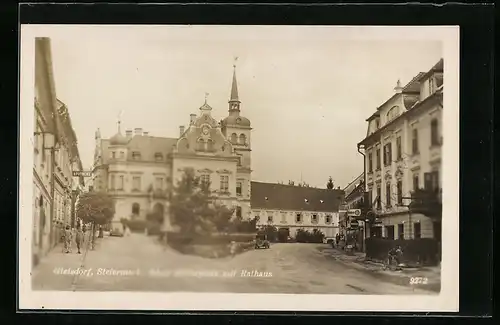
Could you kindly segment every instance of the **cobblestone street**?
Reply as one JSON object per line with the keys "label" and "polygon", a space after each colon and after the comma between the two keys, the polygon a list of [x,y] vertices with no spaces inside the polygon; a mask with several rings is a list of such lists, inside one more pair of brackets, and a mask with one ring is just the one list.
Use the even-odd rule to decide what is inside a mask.
{"label": "cobblestone street", "polygon": [[[79,255],[53,252],[43,260],[34,272],[32,278],[33,290],[118,291],[161,291],[259,293],[305,293],[328,294],[432,294],[432,292],[383,281],[367,272],[352,267],[322,253],[318,248],[318,244],[273,244],[270,249],[252,250],[232,258],[217,259],[205,259],[200,257],[184,255],[170,249],[166,249],[156,243],[154,238],[132,233],[131,237],[105,237],[99,240],[95,250]],[[75,272],[79,267],[79,274],[65,274]]]}

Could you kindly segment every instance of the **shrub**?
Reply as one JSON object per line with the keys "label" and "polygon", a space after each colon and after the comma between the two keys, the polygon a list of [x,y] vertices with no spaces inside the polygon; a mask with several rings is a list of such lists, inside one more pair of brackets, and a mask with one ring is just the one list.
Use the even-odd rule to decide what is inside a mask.
{"label": "shrub", "polygon": [[298,229],[296,237],[296,241],[300,243],[322,243],[325,236],[322,232],[316,229],[315,229],[311,232],[306,230],[300,229]]}
{"label": "shrub", "polygon": [[147,225],[145,220],[140,220],[140,219],[138,220],[129,220],[126,222],[126,226],[130,229],[131,232],[144,232],[146,228]]}

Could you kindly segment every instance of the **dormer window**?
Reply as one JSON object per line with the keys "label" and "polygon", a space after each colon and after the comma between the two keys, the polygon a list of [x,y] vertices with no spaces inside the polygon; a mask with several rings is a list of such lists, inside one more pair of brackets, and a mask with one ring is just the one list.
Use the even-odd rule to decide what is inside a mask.
{"label": "dormer window", "polygon": [[140,152],[136,152],[138,151],[132,153],[132,159],[135,160],[139,160],[141,159],[141,155]]}
{"label": "dormer window", "polygon": [[156,153],[155,154],[155,161],[163,161],[163,154],[158,152]]}

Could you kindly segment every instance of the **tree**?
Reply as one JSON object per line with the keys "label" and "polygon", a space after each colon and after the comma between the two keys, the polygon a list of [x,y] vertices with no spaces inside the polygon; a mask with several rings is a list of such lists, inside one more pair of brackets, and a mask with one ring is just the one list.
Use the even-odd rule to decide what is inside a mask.
{"label": "tree", "polygon": [[327,184],[327,189],[334,189],[334,185],[332,177],[330,176],[328,181]]}
{"label": "tree", "polygon": [[234,211],[226,206],[215,201],[212,196],[209,183],[201,182],[192,169],[187,169],[178,184],[174,188],[170,207],[171,211],[173,224],[179,226],[181,232],[186,235],[194,235],[198,233],[207,233],[224,230],[229,226]]}
{"label": "tree", "polygon": [[102,237],[102,225],[108,224],[113,218],[115,211],[115,205],[112,197],[102,192],[87,192],[80,195],[76,208],[77,217],[81,219],[85,223],[92,223],[92,248],[94,248],[95,240],[95,226],[99,224],[99,237]]}

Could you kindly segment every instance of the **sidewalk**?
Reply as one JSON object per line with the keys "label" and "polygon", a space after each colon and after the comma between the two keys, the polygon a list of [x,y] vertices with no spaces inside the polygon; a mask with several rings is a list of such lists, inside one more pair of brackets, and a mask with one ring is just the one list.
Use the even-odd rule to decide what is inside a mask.
{"label": "sidewalk", "polygon": [[76,242],[72,243],[72,253],[64,253],[62,243],[54,247],[39,263],[31,272],[31,282],[33,290],[45,290],[50,287],[53,290],[67,290],[67,288],[72,286],[74,280],[74,276],[70,275],[53,276],[60,268],[65,269],[70,269],[74,270],[82,266],[87,254],[90,250],[90,233],[86,232],[84,242],[81,248],[81,254],[77,254]]}
{"label": "sidewalk", "polygon": [[375,277],[383,281],[389,282],[404,286],[415,286],[420,289],[427,290],[439,293],[441,288],[441,276],[440,267],[405,268],[399,271],[384,270],[384,264],[367,260],[366,261],[364,253],[357,252],[352,255],[348,255],[343,251],[335,248],[325,247],[324,249],[320,248],[319,249],[324,255],[328,255],[332,257],[336,260],[348,266],[353,267],[361,271],[368,272]]}

